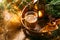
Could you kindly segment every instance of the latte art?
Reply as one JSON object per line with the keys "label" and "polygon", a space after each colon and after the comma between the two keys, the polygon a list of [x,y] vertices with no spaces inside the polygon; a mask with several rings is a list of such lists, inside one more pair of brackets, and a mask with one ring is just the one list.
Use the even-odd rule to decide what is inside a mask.
{"label": "latte art", "polygon": [[27,15],[26,17],[25,15],[25,20],[30,23],[35,23],[37,21],[37,17],[33,15]]}

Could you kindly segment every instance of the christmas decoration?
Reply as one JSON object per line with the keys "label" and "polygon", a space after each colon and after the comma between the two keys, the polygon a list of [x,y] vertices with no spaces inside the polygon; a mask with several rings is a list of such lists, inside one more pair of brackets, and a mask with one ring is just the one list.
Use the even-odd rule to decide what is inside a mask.
{"label": "christmas decoration", "polygon": [[[20,40],[20,39],[21,37],[20,35],[19,35],[20,38],[17,38],[15,37],[18,36],[17,34],[19,33],[20,34],[20,33],[23,35],[22,38],[26,36],[29,36],[26,38],[29,38],[31,40],[60,40],[60,0],[0,0],[0,40]],[[22,28],[22,32],[20,31]],[[21,39],[22,40],[26,40],[25,39]],[[24,33],[26,34],[23,34]],[[16,35],[13,35],[14,34]]]}

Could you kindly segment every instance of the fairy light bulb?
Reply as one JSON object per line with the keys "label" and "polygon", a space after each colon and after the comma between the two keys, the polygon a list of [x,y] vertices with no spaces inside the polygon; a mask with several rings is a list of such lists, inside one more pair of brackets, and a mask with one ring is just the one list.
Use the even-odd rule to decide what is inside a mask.
{"label": "fairy light bulb", "polygon": [[41,11],[38,11],[38,16],[40,17],[44,16],[43,15]]}

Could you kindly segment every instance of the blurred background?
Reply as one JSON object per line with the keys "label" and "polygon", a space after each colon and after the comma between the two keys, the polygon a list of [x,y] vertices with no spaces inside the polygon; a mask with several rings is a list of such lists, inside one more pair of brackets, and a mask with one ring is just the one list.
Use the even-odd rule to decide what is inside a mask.
{"label": "blurred background", "polygon": [[[0,0],[0,40],[60,40],[60,0]],[[35,18],[35,19],[33,18],[32,19],[28,19],[28,16],[26,17],[26,19],[23,20],[27,20],[23,22],[23,25],[22,22],[21,22],[23,17],[25,17],[24,15],[26,14],[26,12],[28,12],[28,11],[34,11],[34,12],[31,12],[34,13],[35,16],[34,17],[36,16],[35,11],[37,14],[38,15],[38,18]],[[33,29],[34,28],[35,24],[39,24],[37,25],[36,30]],[[30,26],[29,27],[26,27],[24,25]],[[37,36],[37,32],[39,36]],[[36,30],[39,30],[38,32]],[[27,4],[28,6],[26,7]],[[27,29],[28,31],[25,30]],[[30,5],[28,5],[29,3]],[[31,22],[32,24],[30,24]],[[41,26],[40,28],[39,26]],[[40,29],[42,30],[40,31]],[[40,33],[38,33],[40,31]],[[34,26],[33,23],[34,23]],[[23,11],[23,10],[25,10]],[[37,19],[35,20],[35,19]],[[30,30],[32,30],[30,31]],[[34,31],[36,31],[34,32]],[[26,7],[26,8],[25,7]],[[25,8],[25,9],[24,8]],[[30,15],[30,14],[29,15]],[[37,20],[37,21],[36,20]],[[39,20],[40,20],[40,21]],[[26,21],[27,21],[27,22]],[[35,22],[36,21],[36,22]],[[27,29],[28,28],[28,29]],[[29,30],[30,29],[30,30]],[[28,35],[27,35],[28,34]]]}

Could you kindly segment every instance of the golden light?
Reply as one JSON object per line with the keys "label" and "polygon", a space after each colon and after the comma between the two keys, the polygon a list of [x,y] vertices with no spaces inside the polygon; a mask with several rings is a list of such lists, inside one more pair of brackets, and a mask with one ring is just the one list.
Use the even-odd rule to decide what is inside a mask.
{"label": "golden light", "polygon": [[38,11],[38,16],[40,17],[44,16],[43,15],[42,11]]}
{"label": "golden light", "polygon": [[20,27],[21,22],[19,21],[21,20],[19,16],[18,15],[11,12],[8,12],[6,9],[3,14],[4,16],[4,24],[7,30],[14,30],[14,28]]}
{"label": "golden light", "polygon": [[18,15],[11,13],[9,13],[6,9],[3,14],[4,16],[4,20],[6,21],[10,21],[16,23],[14,22],[19,22],[20,17]]}
{"label": "golden light", "polygon": [[15,22],[19,23],[20,21],[19,22],[19,17],[18,16],[14,14],[10,20],[11,20],[11,22],[15,23]]}
{"label": "golden light", "polygon": [[34,8],[37,9],[38,9],[37,4],[35,4]]}
{"label": "golden light", "polygon": [[13,5],[14,9],[18,10],[18,7],[15,5]]}
{"label": "golden light", "polygon": [[50,32],[58,29],[58,26],[53,24],[53,25],[49,23],[49,24],[43,27],[40,31],[41,32]]}

